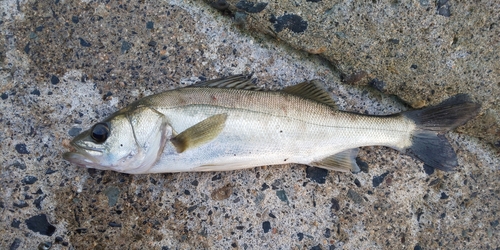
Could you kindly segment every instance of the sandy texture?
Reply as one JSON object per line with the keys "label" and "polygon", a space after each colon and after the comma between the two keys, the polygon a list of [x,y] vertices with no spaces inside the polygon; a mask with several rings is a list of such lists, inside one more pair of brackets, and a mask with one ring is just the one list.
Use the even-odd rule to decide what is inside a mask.
{"label": "sandy texture", "polygon": [[[218,1],[216,5],[200,1],[17,1],[1,1],[0,80],[0,249],[324,249],[494,249],[499,247],[500,174],[499,145],[499,4],[494,1],[477,2],[473,5],[442,1],[374,2],[362,5],[324,1],[274,1],[267,4],[247,1]],[[356,174],[331,172],[299,165],[264,167],[232,172],[167,174],[133,176],[107,171],[89,170],[72,165],[60,158],[73,136],[120,108],[143,96],[226,75],[254,72],[257,85],[275,89],[311,79],[321,79],[341,109],[371,114],[388,114],[408,109],[401,99],[416,107],[440,101],[458,92],[466,92],[483,105],[481,115],[466,126],[447,134],[460,159],[457,172],[446,173],[424,168],[422,162],[386,147],[365,147],[360,152],[358,162],[363,171]]]}

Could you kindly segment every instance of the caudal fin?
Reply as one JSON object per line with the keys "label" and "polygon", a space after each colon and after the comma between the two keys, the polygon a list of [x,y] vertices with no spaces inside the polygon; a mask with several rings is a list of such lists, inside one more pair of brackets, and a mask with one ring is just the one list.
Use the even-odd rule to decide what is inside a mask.
{"label": "caudal fin", "polygon": [[450,98],[435,106],[429,107],[419,110],[404,112],[403,115],[414,121],[417,127],[412,136],[412,146],[408,149],[412,153],[426,164],[432,167],[445,171],[452,171],[457,165],[457,158],[456,154],[446,138],[443,134],[447,131],[451,130],[465,123],[477,115],[480,109],[480,105],[471,101],[468,95],[464,94],[459,94]]}

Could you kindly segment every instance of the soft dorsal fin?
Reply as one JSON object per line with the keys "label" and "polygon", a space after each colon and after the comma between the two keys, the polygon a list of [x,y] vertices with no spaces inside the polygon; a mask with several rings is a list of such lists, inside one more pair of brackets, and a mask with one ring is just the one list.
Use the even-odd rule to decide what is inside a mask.
{"label": "soft dorsal fin", "polygon": [[225,126],[225,123],[227,118],[227,114],[217,114],[219,115],[214,115],[190,127],[173,138],[171,140],[172,144],[176,147],[176,152],[181,153],[190,148],[196,147],[202,145],[211,141],[217,137],[222,131]]}
{"label": "soft dorsal fin", "polygon": [[352,148],[354,149],[349,149],[336,154],[314,162],[309,163],[308,165],[326,169],[334,171],[346,172],[351,171],[356,173],[360,171],[355,159],[359,150],[358,148]]}
{"label": "soft dorsal fin", "polygon": [[298,84],[284,88],[282,91],[286,93],[291,94],[322,103],[336,108],[336,104],[332,99],[327,91],[326,91],[318,80],[314,80],[310,81],[306,81]]}
{"label": "soft dorsal fin", "polygon": [[238,75],[230,76],[212,80],[196,83],[195,84],[190,86],[191,87],[203,87],[224,88],[242,89],[247,90],[261,90],[261,88],[257,86],[252,83],[251,78],[252,74],[248,75]]}

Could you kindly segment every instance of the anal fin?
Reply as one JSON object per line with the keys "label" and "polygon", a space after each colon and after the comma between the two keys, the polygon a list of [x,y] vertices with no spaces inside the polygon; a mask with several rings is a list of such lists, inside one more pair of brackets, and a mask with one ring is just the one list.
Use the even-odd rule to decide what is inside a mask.
{"label": "anal fin", "polygon": [[322,168],[333,171],[348,172],[348,171],[355,172],[359,172],[360,170],[357,164],[355,159],[358,153],[359,149],[355,148],[349,149],[336,154],[317,161],[312,162],[308,165],[312,166]]}
{"label": "anal fin", "polygon": [[225,123],[227,118],[227,114],[217,114],[219,115],[214,115],[190,127],[171,139],[172,144],[176,147],[176,152],[181,153],[190,148],[196,147],[202,145],[211,141],[217,137],[222,131],[225,126]]}

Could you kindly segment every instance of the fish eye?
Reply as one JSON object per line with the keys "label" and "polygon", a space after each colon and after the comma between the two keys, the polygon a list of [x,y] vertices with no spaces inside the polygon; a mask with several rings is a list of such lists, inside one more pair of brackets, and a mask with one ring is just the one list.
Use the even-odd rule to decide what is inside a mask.
{"label": "fish eye", "polygon": [[94,141],[98,143],[102,143],[105,142],[109,135],[109,128],[107,124],[105,123],[97,123],[97,124],[93,126],[91,132],[91,136]]}

